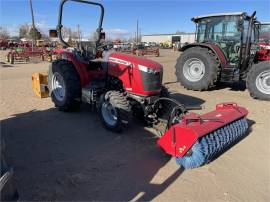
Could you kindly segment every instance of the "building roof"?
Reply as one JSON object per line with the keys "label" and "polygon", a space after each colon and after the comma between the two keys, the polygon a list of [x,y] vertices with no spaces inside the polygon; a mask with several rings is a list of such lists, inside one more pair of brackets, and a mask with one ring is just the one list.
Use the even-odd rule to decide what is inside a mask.
{"label": "building roof", "polygon": [[196,33],[182,33],[178,34],[174,33],[172,34],[146,34],[141,36],[176,36],[187,35],[191,35]]}
{"label": "building roof", "polygon": [[260,22],[261,25],[270,25],[270,22]]}
{"label": "building roof", "polygon": [[232,12],[230,13],[220,13],[212,14],[197,16],[193,17],[191,20],[195,22],[199,20],[200,19],[210,17],[226,16],[234,16],[247,15],[247,13],[245,12]]}

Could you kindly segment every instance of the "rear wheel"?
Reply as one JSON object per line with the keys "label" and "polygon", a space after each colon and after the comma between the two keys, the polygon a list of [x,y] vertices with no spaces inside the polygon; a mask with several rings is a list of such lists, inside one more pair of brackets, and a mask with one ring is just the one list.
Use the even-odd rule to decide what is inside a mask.
{"label": "rear wheel", "polygon": [[256,64],[255,63],[249,71],[247,77],[247,82],[246,80],[247,87],[251,96],[251,97],[262,100],[270,100],[270,63],[269,61],[266,61]]}
{"label": "rear wheel", "polygon": [[213,85],[214,85],[217,80],[219,71],[219,65],[216,59],[215,55],[211,54],[208,49],[199,47],[193,47],[184,51],[178,59],[175,67],[176,69],[176,73],[177,79],[185,88],[193,90],[206,90]]}
{"label": "rear wheel", "polygon": [[102,122],[106,128],[112,131],[117,132],[121,132],[128,124],[130,111],[130,107],[129,103],[126,98],[123,94],[117,91],[108,91],[105,95],[101,96],[100,113],[100,115]]}
{"label": "rear wheel", "polygon": [[13,54],[11,54],[10,57],[10,63],[13,64],[14,64],[14,59],[15,59]]}
{"label": "rear wheel", "polygon": [[78,74],[75,68],[72,64],[65,60],[57,60],[52,63],[49,67],[48,84],[51,96],[51,98],[57,108],[62,111],[73,111],[79,108],[81,103],[81,92],[80,79]]}
{"label": "rear wheel", "polygon": [[8,62],[10,62],[10,58],[9,54],[7,55],[6,56],[6,62],[10,63]]}

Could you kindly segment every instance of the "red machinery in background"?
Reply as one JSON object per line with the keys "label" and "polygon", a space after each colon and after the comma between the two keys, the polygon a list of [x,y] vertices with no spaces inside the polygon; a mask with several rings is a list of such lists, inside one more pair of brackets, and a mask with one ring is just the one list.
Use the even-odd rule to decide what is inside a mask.
{"label": "red machinery in background", "polygon": [[256,59],[260,61],[266,61],[266,60],[270,61],[270,22],[263,22],[258,24],[259,35],[259,39],[258,44],[260,48],[256,55]]}
{"label": "red machinery in background", "polygon": [[8,47],[8,41],[5,39],[0,39],[0,50],[6,50]]}
{"label": "red machinery in background", "polygon": [[33,48],[27,43],[24,44],[22,44],[17,47],[14,48],[9,51],[6,56],[6,61],[12,64],[13,64],[16,62],[29,62],[30,60],[30,58],[38,58],[44,61],[46,57],[48,61],[51,61],[51,57],[53,49],[52,47],[46,46],[38,47],[34,46]]}

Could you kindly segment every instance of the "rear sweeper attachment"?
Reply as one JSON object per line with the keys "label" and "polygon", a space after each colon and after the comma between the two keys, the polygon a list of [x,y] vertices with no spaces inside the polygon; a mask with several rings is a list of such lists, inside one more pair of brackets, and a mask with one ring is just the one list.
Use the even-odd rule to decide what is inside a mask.
{"label": "rear sweeper attachment", "polygon": [[[32,78],[33,86],[34,91],[41,97],[51,96],[52,101],[60,111],[71,112],[78,109],[83,102],[88,104],[97,109],[101,120],[106,129],[116,132],[120,132],[124,130],[132,119],[129,118],[131,114],[138,117],[150,126],[156,127],[159,123],[163,123],[167,126],[159,135],[158,144],[163,148],[165,152],[175,157],[178,163],[187,168],[194,168],[206,163],[219,153],[223,151],[242,137],[247,130],[248,125],[246,120],[247,110],[234,103],[217,104],[216,110],[203,115],[199,115],[186,112],[190,109],[194,109],[194,107],[186,107],[169,97],[169,92],[162,84],[163,70],[163,66],[156,62],[148,59],[120,53],[107,51],[102,43],[105,38],[105,34],[102,30],[102,24],[104,13],[104,9],[102,5],[98,3],[82,0],[62,0],[60,4],[57,30],[50,30],[50,37],[58,36],[61,42],[66,48],[58,50],[58,57],[49,65],[48,74],[34,74]],[[101,13],[97,32],[98,40],[93,42],[78,42],[77,47],[71,47],[63,38],[61,34],[62,24],[62,13],[65,2],[82,3],[96,7]],[[167,103],[175,103],[172,105]]]}
{"label": "rear sweeper attachment", "polygon": [[193,113],[188,113],[182,116],[183,108],[181,109],[180,115],[173,116],[174,122],[160,138],[157,142],[165,152],[175,157],[177,163],[187,169],[198,167],[209,162],[227,149],[236,143],[247,134],[248,126],[246,118],[248,111],[244,108],[239,106],[235,103],[223,103],[217,105],[215,110],[205,114],[201,115]]}

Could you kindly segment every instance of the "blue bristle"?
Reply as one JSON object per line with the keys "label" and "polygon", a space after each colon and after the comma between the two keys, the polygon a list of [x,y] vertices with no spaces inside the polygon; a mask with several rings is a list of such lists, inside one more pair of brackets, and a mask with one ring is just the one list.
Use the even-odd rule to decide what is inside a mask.
{"label": "blue bristle", "polygon": [[201,165],[205,162],[205,159],[204,154],[202,150],[202,143],[201,145],[198,141],[192,146],[191,151],[192,149],[192,155],[190,156],[185,156],[181,158],[176,158],[176,162],[181,165],[182,165],[186,168],[195,168]]}
{"label": "blue bristle", "polygon": [[216,130],[207,135],[200,138],[191,148],[192,152],[190,156],[187,155],[183,157],[176,158],[176,162],[180,165],[187,169],[194,168],[198,167],[210,161],[220,153],[233,144],[237,142],[237,140],[245,135],[248,128],[247,119],[243,118],[227,125],[222,128]]}

